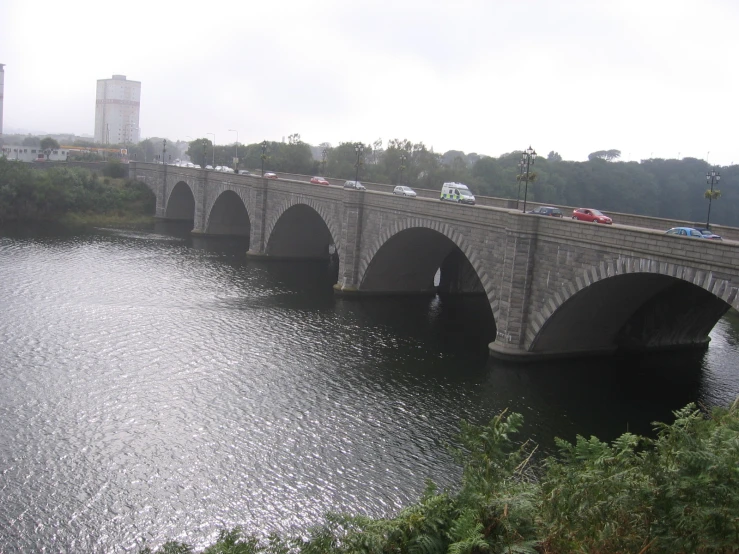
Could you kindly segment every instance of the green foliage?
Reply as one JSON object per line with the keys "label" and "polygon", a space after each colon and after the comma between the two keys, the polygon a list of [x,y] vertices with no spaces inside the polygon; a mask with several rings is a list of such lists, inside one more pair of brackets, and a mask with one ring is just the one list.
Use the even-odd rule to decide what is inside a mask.
{"label": "green foliage", "polygon": [[194,163],[200,165],[202,169],[207,165],[211,164],[211,157],[213,145],[209,139],[205,138],[200,138],[189,143],[188,149],[185,153]]}
{"label": "green foliage", "polygon": [[[461,486],[457,492],[439,492],[430,481],[419,501],[389,519],[328,513],[323,524],[311,528],[305,538],[271,536],[266,540],[246,535],[239,529],[221,532],[218,541],[203,554],[510,554],[589,552],[603,554],[628,552],[658,554],[678,553],[721,554],[739,552],[739,409],[736,403],[730,409],[717,409],[708,417],[690,405],[676,412],[674,424],[655,423],[656,439],[626,433],[609,444],[593,438],[578,437],[574,444],[558,440],[559,455],[543,460],[536,471],[530,466],[535,447],[514,440],[523,422],[521,415],[501,413],[483,427],[462,422],[457,446],[450,450],[463,469]],[[190,553],[187,545],[170,541],[153,554]]]}
{"label": "green foliage", "polygon": [[620,158],[621,154],[620,150],[611,149],[613,150],[603,150],[594,152],[588,155],[588,160],[595,160],[600,159],[610,161]]}
{"label": "green foliage", "polygon": [[54,139],[50,137],[46,137],[40,141],[40,145],[41,149],[45,150],[50,150],[59,149],[60,147],[59,143]]}
{"label": "green foliage", "polygon": [[109,160],[105,165],[102,171],[103,175],[114,178],[124,178],[126,171],[121,162],[117,160]]}
{"label": "green foliage", "polygon": [[22,142],[21,144],[24,146],[36,147],[40,147],[41,145],[41,139],[38,137],[28,135],[30,136],[25,137]]}
{"label": "green foliage", "polygon": [[55,220],[72,213],[79,214],[93,213],[100,214],[120,213],[139,214],[152,214],[155,206],[155,197],[145,184],[128,180],[116,180],[108,184],[101,181],[97,175],[85,169],[70,167],[56,167],[43,171],[32,170],[24,163],[0,158],[0,224],[9,221],[36,220]]}
{"label": "green foliage", "polygon": [[718,553],[739,551],[739,413],[736,402],[729,410],[716,410],[707,418],[692,405],[675,412],[676,421],[671,425],[656,422],[657,438],[651,439],[625,434],[610,445],[593,438],[578,437],[575,445],[560,441],[560,459],[547,461],[547,471],[542,483],[542,520],[551,547],[556,551],[641,552],[665,553],[682,552]]}

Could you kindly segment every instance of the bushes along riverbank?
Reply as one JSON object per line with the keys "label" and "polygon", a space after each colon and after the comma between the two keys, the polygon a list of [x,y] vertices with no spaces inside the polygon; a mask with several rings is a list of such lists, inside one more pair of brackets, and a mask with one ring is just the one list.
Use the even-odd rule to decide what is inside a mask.
{"label": "bushes along riverbank", "polygon": [[40,221],[61,221],[71,223],[102,224],[123,223],[138,223],[151,220],[155,210],[155,196],[145,184],[113,176],[118,174],[114,163],[105,169],[111,176],[100,176],[86,169],[70,167],[56,167],[41,171],[30,168],[27,163],[8,160],[0,156],[0,223]]}
{"label": "bushes along riverbank", "polygon": [[[656,439],[626,433],[608,445],[596,438],[578,437],[575,444],[559,441],[559,454],[534,464],[534,446],[513,440],[523,421],[519,414],[500,414],[484,427],[463,423],[454,455],[464,468],[460,490],[440,492],[430,482],[420,500],[391,519],[329,514],[323,524],[310,530],[306,537],[271,537],[263,539],[244,534],[238,529],[222,533],[217,543],[203,551],[207,554],[398,554],[565,553],[569,552],[663,554],[688,553],[739,553],[739,402],[726,409],[717,408],[708,416],[691,405],[677,411],[672,425],[656,423]],[[155,554],[188,554],[193,550],[184,543],[167,542]]]}

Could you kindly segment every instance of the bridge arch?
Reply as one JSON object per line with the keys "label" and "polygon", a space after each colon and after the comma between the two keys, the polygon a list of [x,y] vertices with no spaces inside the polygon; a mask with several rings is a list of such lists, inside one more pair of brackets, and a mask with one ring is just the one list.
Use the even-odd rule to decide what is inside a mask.
{"label": "bridge arch", "polygon": [[178,181],[168,192],[165,203],[165,211],[164,216],[168,219],[191,220],[195,220],[195,200],[194,191],[192,185],[184,181]]}
{"label": "bridge arch", "polygon": [[249,215],[248,202],[246,192],[242,189],[233,189],[224,187],[215,194],[211,195],[206,205],[206,217],[205,230],[206,234],[238,236],[249,236],[251,232],[251,219]]}
{"label": "bridge arch", "polygon": [[[433,279],[437,271],[448,257],[453,256],[466,265],[466,275],[462,275],[462,280],[467,283],[466,289],[457,292],[484,292],[490,305],[494,319],[498,322],[500,306],[496,297],[492,280],[483,267],[483,263],[478,257],[475,250],[462,233],[448,224],[433,220],[420,218],[408,218],[397,221],[383,229],[361,260],[359,266],[358,279],[360,292],[415,292],[433,285]],[[386,287],[391,279],[396,290]],[[470,282],[470,277],[476,277],[475,283]]]}
{"label": "bridge arch", "polygon": [[270,257],[301,258],[327,258],[329,254],[329,246],[333,244],[338,256],[341,250],[338,237],[340,237],[339,227],[326,206],[309,198],[296,196],[292,196],[277,208],[267,224],[265,236],[266,252]]}
{"label": "bridge arch", "polygon": [[526,347],[529,352],[566,353],[591,353],[621,350],[645,350],[706,345],[711,330],[728,309],[738,305],[737,289],[731,282],[708,271],[637,257],[620,257],[585,269],[574,279],[563,284],[558,291],[548,298],[539,313],[534,316]]}

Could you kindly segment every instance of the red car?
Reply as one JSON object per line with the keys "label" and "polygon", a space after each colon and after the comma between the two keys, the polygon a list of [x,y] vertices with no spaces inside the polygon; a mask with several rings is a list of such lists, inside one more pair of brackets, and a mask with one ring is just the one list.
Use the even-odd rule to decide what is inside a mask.
{"label": "red car", "polygon": [[267,172],[263,174],[265,178],[273,179],[277,179],[278,178],[276,174],[271,172]]}
{"label": "red car", "polygon": [[329,185],[330,183],[324,178],[319,176],[315,176],[310,179],[310,183],[317,184],[325,185]]}
{"label": "red car", "polygon": [[573,211],[572,218],[574,220],[606,224],[612,224],[612,219],[596,209],[578,208]]}

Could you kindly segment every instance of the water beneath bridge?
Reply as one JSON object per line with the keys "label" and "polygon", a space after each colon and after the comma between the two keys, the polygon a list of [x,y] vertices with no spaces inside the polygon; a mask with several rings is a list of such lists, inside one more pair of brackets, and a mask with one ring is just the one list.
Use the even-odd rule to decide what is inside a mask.
{"label": "water beneath bridge", "polygon": [[334,268],[323,264],[267,263],[245,259],[243,245],[223,240],[196,239],[172,230],[64,232],[0,231],[0,491],[0,552],[124,552],[178,538],[200,547],[213,541],[220,528],[238,525],[257,533],[292,530],[320,521],[326,510],[342,510],[377,515],[390,514],[418,498],[426,478],[451,486],[460,473],[443,446],[454,437],[461,417],[481,424],[506,407],[525,415],[526,433],[551,452],[554,435],[572,439],[577,433],[612,438],[624,431],[648,432],[651,423],[690,401],[726,405],[739,393],[739,320],[730,314],[718,323],[707,352],[674,358],[565,362],[523,367],[488,359],[487,346],[495,329],[485,298],[370,298],[360,302],[333,297]]}

